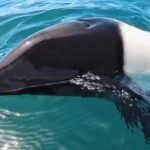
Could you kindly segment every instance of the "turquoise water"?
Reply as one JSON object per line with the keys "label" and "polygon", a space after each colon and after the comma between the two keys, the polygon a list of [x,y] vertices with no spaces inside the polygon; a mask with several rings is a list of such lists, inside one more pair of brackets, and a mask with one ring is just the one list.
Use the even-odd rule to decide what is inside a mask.
{"label": "turquoise water", "polygon": [[[145,140],[142,132],[138,129],[128,129],[120,114],[116,109],[115,105],[111,101],[104,99],[91,98],[71,97],[34,96],[30,95],[23,95],[19,96],[0,96],[0,149],[5,150],[13,150],[17,149],[21,150],[25,149],[34,150],[98,150],[108,150],[112,149],[119,150],[142,150],[140,149],[146,150],[150,149],[150,145],[145,144]],[[115,18],[136,26],[144,30],[150,31],[150,4],[149,0],[79,0],[28,0],[24,1],[20,0],[1,0],[0,7],[0,58],[2,58],[21,41],[29,35],[44,28],[55,24],[73,19],[88,17],[102,16]],[[150,89],[150,81],[149,77],[135,75],[134,78],[143,89]]]}

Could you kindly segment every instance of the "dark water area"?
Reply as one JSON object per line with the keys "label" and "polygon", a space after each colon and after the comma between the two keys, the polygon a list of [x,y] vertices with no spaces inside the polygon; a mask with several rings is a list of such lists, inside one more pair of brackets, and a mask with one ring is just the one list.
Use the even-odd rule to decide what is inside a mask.
{"label": "dark water area", "polygon": [[[112,81],[108,78],[92,75],[88,73],[84,76],[76,78],[70,82],[78,85],[84,90],[88,90],[92,93],[94,91],[94,98],[66,96],[45,96],[29,95],[7,96],[0,96],[0,149],[5,150],[28,149],[39,150],[37,149],[52,150],[97,150],[101,149],[105,150],[109,149],[124,150],[142,150],[140,149],[146,150],[150,149],[150,144],[147,144],[150,136],[150,115],[149,96],[146,96],[145,91],[149,91],[150,87],[150,80],[149,76],[135,74],[132,78],[138,85],[136,88],[132,83],[129,89],[133,89],[134,93],[124,87],[124,82],[119,85],[116,84],[117,81]],[[43,1],[29,0],[24,1],[18,0],[10,0],[6,1],[2,0],[0,4],[0,57],[1,59],[7,54],[20,42],[28,36],[44,28],[54,25],[54,24],[76,19],[88,17],[108,17],[115,18],[135,26],[144,30],[150,31],[150,4],[149,0],[128,0],[124,1],[118,0],[64,0],[51,1],[47,0]],[[111,82],[111,84],[104,84],[103,81]],[[107,91],[108,97],[104,96]],[[140,87],[141,91],[137,87]]]}

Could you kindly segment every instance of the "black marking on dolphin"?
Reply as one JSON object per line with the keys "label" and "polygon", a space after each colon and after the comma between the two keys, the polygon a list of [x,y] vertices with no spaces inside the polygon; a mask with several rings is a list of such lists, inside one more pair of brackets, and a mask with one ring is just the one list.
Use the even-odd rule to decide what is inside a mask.
{"label": "black marking on dolphin", "polygon": [[132,82],[126,75],[127,71],[129,67],[128,58],[124,57],[128,54],[124,47],[129,48],[125,44],[121,27],[121,23],[118,21],[106,18],[93,18],[89,19],[85,19],[59,24],[41,31],[27,38],[8,54],[0,63],[0,95],[19,94],[27,93],[36,94],[63,95],[104,97],[111,98],[119,111],[121,112],[122,116],[129,127],[141,127],[147,141],[150,141],[150,110],[149,97],[145,97],[141,91],[132,88]]}
{"label": "black marking on dolphin", "polygon": [[[22,43],[18,46],[1,62],[0,67],[0,75],[1,79],[0,84],[0,92],[4,92],[19,91],[26,88],[40,85],[49,84],[58,84],[62,81],[67,81],[77,75],[81,75],[86,72],[91,71],[91,73],[112,75],[116,73],[116,72],[123,73],[123,53],[122,42],[120,36],[119,30],[115,21],[111,21],[107,19],[89,19],[83,20],[75,21],[68,23],[57,25],[51,28],[38,33],[28,38]],[[111,50],[113,47],[113,51]]]}

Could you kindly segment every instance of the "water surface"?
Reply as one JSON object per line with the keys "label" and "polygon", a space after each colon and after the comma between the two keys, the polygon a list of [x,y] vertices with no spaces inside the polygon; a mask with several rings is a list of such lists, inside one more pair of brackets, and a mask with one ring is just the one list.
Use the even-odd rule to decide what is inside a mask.
{"label": "water surface", "polygon": [[[0,149],[4,150],[11,149],[31,149],[36,150],[40,149],[49,150],[97,150],[101,149],[132,150],[134,149],[139,150],[146,150],[150,149],[150,145],[145,144],[145,139],[140,129],[132,128],[127,128],[125,121],[121,118],[121,114],[117,111],[116,106],[109,99],[99,98],[64,97],[22,95],[20,96],[0,96]],[[109,17],[119,19],[144,30],[150,31],[150,4],[149,0],[100,0],[37,0],[28,0],[24,1],[20,0],[1,0],[0,7],[0,57],[1,59],[13,49],[18,43],[31,34],[44,28],[59,23],[80,18],[91,17]],[[150,89],[150,81],[149,76],[142,76],[136,75],[132,78],[137,81],[140,87],[147,90]]]}

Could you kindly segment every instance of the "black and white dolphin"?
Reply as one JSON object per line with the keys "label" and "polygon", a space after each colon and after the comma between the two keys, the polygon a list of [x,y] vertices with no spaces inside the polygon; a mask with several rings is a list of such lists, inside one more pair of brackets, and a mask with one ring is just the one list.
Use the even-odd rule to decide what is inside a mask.
{"label": "black and white dolphin", "polygon": [[104,18],[91,18],[89,19],[82,19],[59,24],[45,29],[32,35],[23,41],[4,58],[0,63],[0,94],[4,95],[11,94],[19,94],[26,93],[58,95],[98,96],[105,96],[114,99],[114,102],[124,118],[128,126],[137,127],[139,120],[143,132],[147,140],[150,140],[150,104],[140,92],[140,90],[136,90],[135,86],[129,86],[131,80],[127,77],[134,72],[142,73],[150,71],[150,33],[146,31],[143,31],[135,27],[114,19]]}
{"label": "black and white dolphin", "polygon": [[150,34],[127,24],[113,19],[105,18],[93,18],[89,19],[85,19],[63,23],[47,28],[27,38],[8,54],[0,63],[0,93],[5,94],[14,93],[18,93],[22,91],[30,91],[36,88],[37,89],[45,87],[50,91],[51,85],[57,85],[62,86],[66,84],[70,84],[68,81],[78,75],[81,75],[90,72],[98,75],[102,75],[100,74],[111,76],[128,74],[131,72],[142,72],[149,71],[150,67],[149,51],[150,45]]}

